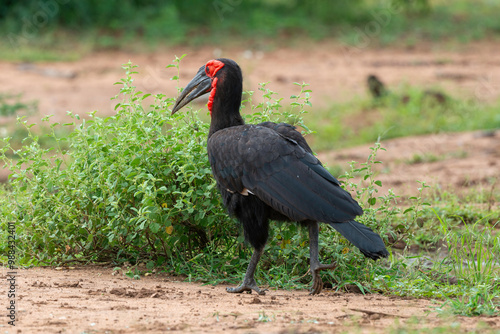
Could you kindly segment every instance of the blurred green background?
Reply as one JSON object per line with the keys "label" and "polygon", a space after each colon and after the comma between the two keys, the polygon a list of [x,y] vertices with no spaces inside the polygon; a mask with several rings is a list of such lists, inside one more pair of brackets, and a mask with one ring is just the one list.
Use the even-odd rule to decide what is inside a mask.
{"label": "blurred green background", "polygon": [[423,41],[441,41],[445,39],[462,42],[486,38],[497,38],[500,31],[500,21],[497,14],[500,9],[500,2],[489,0],[459,0],[451,2],[436,0],[323,0],[311,1],[289,0],[172,0],[168,1],[152,0],[110,0],[106,1],[90,0],[75,1],[65,0],[3,0],[0,4],[0,41],[4,46],[0,58],[9,58],[5,49],[6,44],[16,49],[33,48],[63,51],[76,44],[81,52],[99,49],[123,49],[142,50],[160,45],[198,45],[227,43],[251,45],[295,43],[308,39],[317,40],[335,38],[347,43],[354,44],[363,42],[362,34],[373,34],[374,43],[381,45],[401,43],[405,46],[411,46]]}

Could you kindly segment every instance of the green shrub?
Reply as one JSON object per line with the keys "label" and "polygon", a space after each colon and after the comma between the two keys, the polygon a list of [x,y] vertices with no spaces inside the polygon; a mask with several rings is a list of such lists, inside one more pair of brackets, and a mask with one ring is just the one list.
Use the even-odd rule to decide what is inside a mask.
{"label": "green shrub", "polygon": [[[122,100],[116,105],[116,115],[105,118],[98,117],[95,112],[89,113],[90,119],[67,124],[50,124],[55,145],[48,148],[40,147],[40,138],[30,130],[31,126],[23,119],[18,120],[28,129],[28,137],[20,149],[11,148],[8,137],[1,151],[2,158],[12,172],[9,185],[13,191],[6,192],[7,201],[2,204],[2,223],[13,220],[18,225],[19,247],[25,255],[22,263],[50,264],[78,259],[98,261],[119,258],[143,258],[163,261],[167,258],[193,256],[210,245],[217,247],[233,238],[228,231],[237,231],[222,209],[207,160],[205,146],[208,125],[199,121],[195,112],[172,117],[168,109],[174,100],[161,94],[153,96],[136,91],[132,78],[134,66],[130,63],[124,66],[127,78],[120,80]],[[70,128],[68,136],[63,138],[57,136],[55,130],[60,127]],[[155,100],[147,110],[142,107],[147,98]],[[70,113],[71,117],[77,121],[81,118]],[[49,123],[50,116],[42,120]],[[8,156],[18,156],[17,161]]]}
{"label": "green shrub", "polygon": [[[23,117],[18,120],[28,133],[21,147],[11,145],[11,138],[4,139],[0,157],[12,172],[6,191],[2,195],[2,224],[16,222],[22,258],[20,264],[52,264],[74,261],[147,261],[152,265],[167,262],[179,273],[186,273],[197,278],[207,278],[207,270],[232,273],[236,279],[245,266],[250,249],[243,246],[243,238],[234,221],[228,217],[220,202],[220,198],[211,174],[205,148],[209,124],[201,122],[196,111],[183,112],[171,117],[168,109],[175,100],[160,94],[153,96],[136,91],[133,82],[134,67],[130,62],[124,66],[126,78],[117,83],[122,86],[114,117],[100,118],[92,111],[87,119],[68,113],[76,122],[64,124],[50,123],[50,116],[42,120],[48,124],[50,141],[42,141]],[[308,267],[308,236],[296,224],[282,224],[274,228],[262,265],[274,278],[282,274],[303,276],[303,270]],[[300,126],[305,135],[311,132],[302,121],[303,110],[310,105],[307,84],[298,84],[300,92],[292,97],[291,109],[282,108],[282,100],[264,84],[259,85],[264,100],[255,106],[252,102],[253,92],[248,92],[244,104],[248,104],[247,122],[284,121]],[[355,264],[365,260],[357,251],[345,256],[346,241],[328,228],[324,228],[323,256]],[[286,260],[293,253],[296,261],[288,265]],[[367,223],[373,226],[377,221],[373,217]],[[150,100],[155,100],[146,109],[143,105]],[[172,66],[178,67],[178,57]],[[359,200],[367,201],[359,195]]]}

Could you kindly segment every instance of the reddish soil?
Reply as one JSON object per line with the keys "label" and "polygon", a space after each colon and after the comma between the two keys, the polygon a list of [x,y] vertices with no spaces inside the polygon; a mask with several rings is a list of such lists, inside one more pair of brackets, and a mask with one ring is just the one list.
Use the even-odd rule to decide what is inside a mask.
{"label": "reddish soil", "polygon": [[[176,278],[154,275],[133,280],[106,267],[78,267],[72,270],[36,268],[18,271],[18,322],[15,328],[8,326],[5,319],[0,323],[0,331],[7,333],[109,333],[168,332],[287,333],[346,332],[377,333],[401,326],[434,327],[457,320],[465,330],[474,328],[482,322],[493,328],[500,328],[500,320],[496,318],[456,318],[448,321],[428,312],[441,303],[388,296],[338,293],[326,290],[318,296],[309,296],[306,291],[271,290],[264,296],[226,294],[224,286],[203,286],[198,283],[185,283]],[[112,114],[114,103],[109,98],[118,92],[119,87],[112,85],[124,75],[120,65],[130,59],[140,66],[136,84],[143,91],[176,96],[175,83],[168,79],[176,72],[165,68],[177,54],[189,53],[182,62],[181,85],[185,84],[206,60],[220,56],[233,58],[240,63],[244,72],[246,89],[256,90],[259,82],[271,81],[271,88],[286,97],[297,92],[293,81],[309,82],[313,91],[313,105],[326,105],[334,100],[347,100],[365,93],[365,81],[368,74],[375,73],[391,87],[405,82],[421,86],[442,86],[451,94],[490,102],[500,98],[500,45],[491,43],[462,46],[460,51],[438,50],[430,47],[410,50],[347,50],[339,45],[319,44],[300,49],[282,49],[266,52],[252,52],[243,50],[181,49],[164,50],[152,54],[106,53],[91,54],[78,61],[62,63],[23,64],[0,62],[0,81],[5,84],[1,92],[24,93],[25,100],[38,100],[41,115],[54,114],[56,119],[63,120],[67,109],[82,115],[97,108],[101,114]],[[498,192],[495,182],[500,177],[500,135],[498,131],[487,134],[479,133],[444,134],[391,140],[383,143],[388,152],[381,152],[379,157],[384,163],[377,178],[383,182],[383,190],[396,187],[399,194],[415,194],[418,180],[424,180],[433,185],[458,190],[483,188]],[[350,160],[364,161],[369,153],[367,146],[319,154],[330,165],[337,164],[346,165]],[[0,127],[9,127],[13,120],[2,118]],[[4,281],[7,270],[3,269],[0,279]],[[498,203],[490,203],[492,207],[498,208]]]}
{"label": "reddish soil", "polygon": [[419,86],[442,87],[456,96],[474,98],[483,101],[496,101],[500,95],[500,43],[485,43],[464,45],[458,50],[437,50],[436,46],[417,49],[357,49],[329,43],[321,43],[298,48],[277,49],[265,52],[239,49],[217,49],[205,47],[193,50],[179,47],[147,54],[119,52],[94,53],[72,62],[25,64],[0,61],[0,82],[6,83],[2,88],[2,92],[23,93],[25,99],[39,101],[40,115],[54,114],[56,118],[63,117],[68,109],[81,115],[94,110],[99,110],[101,114],[108,115],[113,113],[116,102],[109,99],[118,93],[120,87],[112,85],[125,75],[120,65],[130,61],[139,66],[135,84],[141,91],[153,93],[164,93],[168,96],[176,96],[176,82],[169,79],[177,74],[174,68],[164,68],[177,56],[188,54],[181,62],[181,86],[185,85],[207,60],[221,56],[234,59],[240,64],[244,75],[244,89],[256,91],[259,83],[270,82],[270,88],[285,98],[297,93],[297,88],[292,82],[308,82],[313,91],[311,102],[318,106],[327,105],[333,101],[347,101],[358,95],[366,94],[366,79],[368,74],[375,74],[391,87],[406,83]]}
{"label": "reddish soil", "polygon": [[[154,275],[135,280],[127,277],[112,268],[87,266],[72,269],[36,268],[18,271],[18,320],[15,329],[9,326],[3,320],[0,325],[2,333],[153,333],[177,332],[208,333],[335,333],[347,332],[368,333],[381,333],[404,326],[408,328],[424,328],[450,325],[452,319],[441,318],[435,313],[430,313],[433,307],[439,307],[442,302],[377,295],[342,293],[326,290],[316,296],[309,296],[306,290],[289,291],[270,289],[264,297],[253,294],[227,294],[224,285],[206,286],[196,283],[180,282],[178,278],[161,275]],[[500,328],[500,318],[479,317],[475,318],[457,317],[452,320],[459,323],[462,330],[475,329],[481,322],[491,328]]]}
{"label": "reddish soil", "polygon": [[[496,131],[483,131],[460,133],[449,133],[401,138],[384,141],[380,144],[386,149],[378,152],[377,157],[382,163],[374,166],[374,170],[378,172],[374,178],[381,181],[383,186],[380,190],[380,194],[386,194],[388,189],[393,189],[397,195],[404,197],[413,196],[418,193],[417,189],[422,185],[416,181],[424,181],[432,188],[424,190],[424,196],[431,195],[436,189],[447,190],[461,195],[470,194],[481,189],[492,195],[500,193],[500,130]],[[320,153],[319,158],[328,165],[336,164],[348,168],[351,161],[365,162],[373,145],[366,145],[358,147]],[[489,207],[500,209],[500,203],[492,202]]]}

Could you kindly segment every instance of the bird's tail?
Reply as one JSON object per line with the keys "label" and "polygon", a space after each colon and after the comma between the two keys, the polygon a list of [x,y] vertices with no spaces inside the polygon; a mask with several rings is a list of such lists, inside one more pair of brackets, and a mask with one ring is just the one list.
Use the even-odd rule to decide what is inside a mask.
{"label": "bird's tail", "polygon": [[360,249],[360,250],[365,256],[375,260],[383,257],[387,257],[389,254],[381,237],[370,228],[360,223],[353,220],[351,221],[340,223],[327,223],[339,232],[354,245]]}

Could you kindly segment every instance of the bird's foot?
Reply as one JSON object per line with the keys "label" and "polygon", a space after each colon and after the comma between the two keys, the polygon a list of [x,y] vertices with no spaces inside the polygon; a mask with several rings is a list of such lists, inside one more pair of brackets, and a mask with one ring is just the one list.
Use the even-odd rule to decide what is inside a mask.
{"label": "bird's foot", "polygon": [[237,287],[233,288],[226,288],[227,293],[241,293],[245,291],[249,293],[253,291],[260,295],[265,295],[265,292],[269,290],[267,289],[260,289],[257,285],[254,279],[253,278],[249,280],[245,279],[241,285]]}
{"label": "bird's foot", "polygon": [[323,282],[321,278],[319,273],[321,270],[332,269],[336,268],[336,263],[335,263],[327,265],[323,264],[316,265],[318,266],[311,267],[311,271],[313,278],[313,283],[309,294],[312,295],[318,294],[322,291],[323,287]]}

